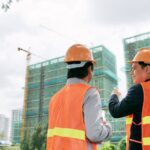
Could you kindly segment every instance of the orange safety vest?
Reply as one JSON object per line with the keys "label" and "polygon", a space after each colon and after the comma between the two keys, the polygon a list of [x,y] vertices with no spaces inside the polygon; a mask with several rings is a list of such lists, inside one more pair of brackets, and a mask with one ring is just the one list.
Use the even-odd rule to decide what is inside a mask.
{"label": "orange safety vest", "polygon": [[136,143],[141,143],[142,145],[142,150],[150,150],[150,81],[148,82],[142,82],[141,84],[143,91],[143,101],[142,114],[141,123],[135,125],[141,125],[142,135],[141,134],[142,138],[141,137],[142,141],[138,141],[131,139],[130,138],[130,131],[132,123],[135,124],[133,121],[133,115],[130,115],[126,117],[126,135],[127,133],[126,141],[127,145],[126,143],[126,150],[128,150],[129,146],[129,141],[132,141]]}
{"label": "orange safety vest", "polygon": [[[87,141],[86,137],[84,120],[82,106],[83,108],[83,101],[85,94],[89,88],[92,88],[88,85],[84,84],[70,84],[65,86],[58,92],[53,96],[50,102],[49,107],[48,129],[47,138],[47,146],[46,150],[87,150]],[[94,143],[91,145],[93,146],[93,150],[96,150],[96,144]]]}

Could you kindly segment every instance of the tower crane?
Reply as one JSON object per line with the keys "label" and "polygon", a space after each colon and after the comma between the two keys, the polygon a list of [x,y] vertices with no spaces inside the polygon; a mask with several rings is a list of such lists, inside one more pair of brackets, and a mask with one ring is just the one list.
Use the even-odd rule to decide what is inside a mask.
{"label": "tower crane", "polygon": [[30,62],[31,58],[31,52],[28,50],[26,50],[22,48],[18,47],[18,51],[22,51],[26,53],[27,53],[26,59],[27,65],[28,66]]}
{"label": "tower crane", "polygon": [[26,69],[25,82],[24,95],[23,110],[22,117],[22,121],[21,136],[22,141],[23,140],[25,135],[26,123],[26,119],[27,105],[28,90],[27,83],[28,85],[28,80],[29,72],[28,67],[30,63],[31,57],[31,52],[28,50],[26,50],[22,48],[18,47],[18,51],[22,51],[26,53],[27,53],[26,58]]}
{"label": "tower crane", "polygon": [[16,50],[24,52],[27,54],[26,57],[26,70],[25,81],[24,96],[24,102],[23,106],[24,104],[23,109],[22,121],[21,136],[22,141],[23,139],[24,138],[27,125],[26,122],[26,118],[27,106],[28,92],[28,86],[29,72],[29,68],[31,57],[31,55],[33,55],[42,59],[44,60],[46,59],[42,57],[33,53],[32,53],[28,50],[18,47],[18,49]]}

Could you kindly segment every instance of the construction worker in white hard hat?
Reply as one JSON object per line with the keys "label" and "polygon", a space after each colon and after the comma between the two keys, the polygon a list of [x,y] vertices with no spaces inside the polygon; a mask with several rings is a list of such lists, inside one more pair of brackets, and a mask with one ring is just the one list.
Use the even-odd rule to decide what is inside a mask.
{"label": "construction worker in white hard hat", "polygon": [[79,44],[75,44],[69,48],[65,56],[64,62],[67,63],[68,72],[67,77],[67,82],[65,86],[58,92],[52,97],[49,106],[48,130],[47,145],[47,150],[96,150],[96,143],[100,143],[104,140],[108,139],[111,135],[111,126],[106,122],[102,121],[102,110],[100,96],[98,90],[94,87],[92,87],[88,84],[92,78],[93,69],[95,61],[90,50],[83,45]]}
{"label": "construction worker in white hard hat", "polygon": [[131,75],[134,83],[135,83],[128,91],[127,95],[119,102],[118,98],[121,93],[118,89],[114,89],[110,98],[109,103],[109,110],[112,116],[116,118],[118,118],[126,116],[126,150],[150,150],[150,48],[141,48],[137,53],[133,59],[130,63],[132,66]]}

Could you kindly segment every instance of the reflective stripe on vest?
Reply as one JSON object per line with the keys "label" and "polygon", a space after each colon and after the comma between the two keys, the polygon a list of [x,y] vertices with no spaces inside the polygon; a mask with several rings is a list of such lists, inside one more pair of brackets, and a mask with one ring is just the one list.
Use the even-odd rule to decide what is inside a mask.
{"label": "reflective stripe on vest", "polygon": [[143,144],[144,146],[149,145],[150,145],[150,137],[144,137],[146,138],[142,138],[143,142]]}
{"label": "reflective stripe on vest", "polygon": [[47,137],[59,136],[64,137],[73,138],[81,140],[85,140],[85,132],[82,130],[73,129],[65,128],[60,128],[56,127],[52,129],[48,129]]}
{"label": "reflective stripe on vest", "polygon": [[150,124],[150,116],[147,116],[142,118],[143,120],[143,122],[141,123],[146,124]]}
{"label": "reflective stripe on vest", "polygon": [[126,117],[126,150],[128,150],[129,145],[130,131],[131,126],[133,118],[133,115],[130,115]]}
{"label": "reflective stripe on vest", "polygon": [[126,117],[126,125],[132,124],[132,117]]}

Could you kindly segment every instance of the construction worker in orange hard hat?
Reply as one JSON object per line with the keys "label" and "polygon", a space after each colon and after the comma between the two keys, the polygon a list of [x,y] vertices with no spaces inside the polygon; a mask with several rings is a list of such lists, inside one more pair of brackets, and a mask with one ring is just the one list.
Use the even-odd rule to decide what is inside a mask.
{"label": "construction worker in orange hard hat", "polygon": [[46,150],[96,150],[96,144],[102,142],[102,141],[110,138],[112,131],[110,124],[102,120],[102,112],[100,96],[96,87],[92,87],[88,84],[92,78],[93,68],[96,63],[91,52],[88,48],[83,45],[79,44],[73,45],[67,50],[64,61],[67,65],[68,70],[67,77],[67,82],[65,86],[52,97],[49,106],[48,130],[47,139],[47,146]]}
{"label": "construction worker in orange hard hat", "polygon": [[133,82],[135,83],[128,91],[127,95],[119,102],[118,98],[121,93],[118,89],[114,89],[110,98],[109,103],[109,110],[112,116],[116,118],[118,118],[126,116],[126,150],[150,150],[150,48],[141,48],[137,53],[133,59],[133,60],[129,62],[132,66],[131,74]]}

